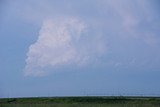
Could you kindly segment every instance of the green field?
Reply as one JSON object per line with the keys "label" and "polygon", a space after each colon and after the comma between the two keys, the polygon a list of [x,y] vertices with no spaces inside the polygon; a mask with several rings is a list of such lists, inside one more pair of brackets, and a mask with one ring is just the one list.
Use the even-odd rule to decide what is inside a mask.
{"label": "green field", "polygon": [[51,98],[45,97],[41,97],[43,98],[6,98],[0,99],[0,107],[160,107],[160,98],[158,97],[49,97]]}

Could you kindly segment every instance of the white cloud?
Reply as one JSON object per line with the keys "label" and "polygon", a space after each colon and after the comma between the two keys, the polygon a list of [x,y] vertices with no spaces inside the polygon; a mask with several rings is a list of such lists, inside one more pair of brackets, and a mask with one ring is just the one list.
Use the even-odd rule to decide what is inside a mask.
{"label": "white cloud", "polygon": [[43,76],[44,75],[50,70],[47,69],[53,69],[58,67],[62,67],[64,65],[77,65],[77,66],[81,65],[85,65],[89,63],[92,63],[93,59],[95,59],[105,53],[106,49],[105,43],[103,42],[103,38],[101,38],[98,34],[97,36],[93,35],[88,35],[88,30],[89,30],[86,24],[76,18],[60,18],[62,19],[50,20],[45,20],[40,31],[38,39],[35,43],[30,46],[27,55],[25,71],[25,75]]}
{"label": "white cloud", "polygon": [[[48,69],[55,71],[54,68],[65,66],[72,65],[80,66],[95,62],[100,57],[106,52],[106,42],[110,45],[110,50],[117,55],[123,51],[118,47],[126,47],[126,50],[131,48],[135,48],[140,47],[141,44],[144,44],[144,47],[153,46],[159,45],[160,41],[158,34],[159,23],[157,23],[158,20],[150,1],[148,0],[134,0],[136,1],[130,0],[100,0],[95,0],[90,3],[85,1],[77,2],[69,1],[71,2],[47,1],[43,1],[41,2],[33,1],[28,2],[25,3],[28,4],[17,11],[24,11],[15,13],[21,13],[19,17],[24,17],[32,23],[41,23],[43,19],[44,21],[37,42],[31,45],[27,54],[25,73],[27,75],[42,75],[47,74]],[[116,58],[109,59],[105,58],[99,62],[107,62]],[[67,16],[75,16],[83,18],[83,21],[76,18],[71,18]],[[15,7],[19,7],[21,5],[15,5]],[[62,8],[58,6],[62,4]],[[120,66],[124,64],[116,64]],[[92,9],[87,7],[92,6]],[[55,17],[59,18],[53,20]],[[51,20],[44,20],[49,18]],[[19,4],[19,2],[16,3]]]}

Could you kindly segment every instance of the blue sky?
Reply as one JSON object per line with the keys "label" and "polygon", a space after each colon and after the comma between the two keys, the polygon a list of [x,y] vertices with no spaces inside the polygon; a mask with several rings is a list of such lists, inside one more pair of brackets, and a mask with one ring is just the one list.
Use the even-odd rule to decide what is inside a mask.
{"label": "blue sky", "polygon": [[160,79],[160,27],[159,0],[84,0],[78,1],[80,0],[29,0],[2,0],[0,3],[0,79],[0,97],[14,97],[47,96],[65,96],[88,95],[160,95],[160,87],[159,83]]}

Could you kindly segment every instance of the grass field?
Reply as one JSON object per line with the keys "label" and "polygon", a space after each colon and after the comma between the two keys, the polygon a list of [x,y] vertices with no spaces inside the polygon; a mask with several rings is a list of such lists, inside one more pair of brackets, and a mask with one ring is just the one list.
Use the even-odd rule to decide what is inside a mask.
{"label": "grass field", "polygon": [[10,98],[0,99],[0,107],[160,107],[160,98],[156,97],[52,97],[50,98],[44,97],[42,98]]}

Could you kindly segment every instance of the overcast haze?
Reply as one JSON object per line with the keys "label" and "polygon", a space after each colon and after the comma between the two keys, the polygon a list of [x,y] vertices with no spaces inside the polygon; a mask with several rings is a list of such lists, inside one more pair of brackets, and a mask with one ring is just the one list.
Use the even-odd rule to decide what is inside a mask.
{"label": "overcast haze", "polygon": [[159,6],[160,4],[159,0],[79,0],[10,0],[1,0],[0,3],[0,97],[13,97],[46,96],[62,96],[97,95],[160,95],[160,86],[159,84],[160,78],[160,10]]}

